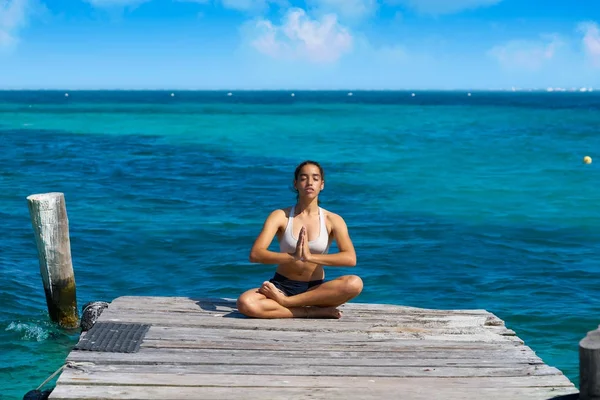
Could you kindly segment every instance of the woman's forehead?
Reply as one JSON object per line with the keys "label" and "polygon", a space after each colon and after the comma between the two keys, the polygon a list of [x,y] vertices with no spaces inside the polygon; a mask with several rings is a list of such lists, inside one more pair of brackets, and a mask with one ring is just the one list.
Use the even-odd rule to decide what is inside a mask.
{"label": "woman's forehead", "polygon": [[310,164],[306,164],[308,165],[303,166],[300,171],[300,174],[308,174],[312,175],[316,174],[320,175],[320,171],[318,167],[314,165]]}

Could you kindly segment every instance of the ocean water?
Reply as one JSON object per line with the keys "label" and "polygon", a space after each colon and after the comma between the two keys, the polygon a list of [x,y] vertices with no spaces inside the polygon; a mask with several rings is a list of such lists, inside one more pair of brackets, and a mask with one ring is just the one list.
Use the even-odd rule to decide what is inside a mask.
{"label": "ocean water", "polygon": [[[122,295],[142,295],[234,297],[270,277],[275,267],[249,263],[248,252],[267,215],[275,208],[289,206],[296,200],[291,188],[295,165],[306,159],[318,160],[325,169],[326,187],[321,197],[322,206],[344,216],[357,251],[358,265],[354,268],[326,268],[327,278],[354,272],[362,277],[366,287],[356,301],[442,309],[486,309],[503,319],[546,363],[560,369],[578,385],[578,341],[600,323],[600,93],[588,93],[443,92],[354,92],[353,97],[344,92],[279,92],[212,92],[124,91],[104,92],[12,91],[0,93],[0,304],[0,398],[21,398],[59,368],[77,339],[77,332],[64,332],[49,322],[26,199],[31,193],[65,192],[79,307],[89,301],[109,301]],[[586,154],[598,160],[587,166],[581,161]]]}

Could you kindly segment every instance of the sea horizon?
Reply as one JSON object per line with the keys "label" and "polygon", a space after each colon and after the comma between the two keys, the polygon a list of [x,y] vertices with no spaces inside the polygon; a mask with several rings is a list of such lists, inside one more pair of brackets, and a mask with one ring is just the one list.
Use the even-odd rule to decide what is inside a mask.
{"label": "sea horizon", "polygon": [[220,92],[224,91],[229,92],[233,91],[248,92],[284,92],[288,91],[307,92],[384,92],[461,92],[465,91],[478,92],[509,92],[513,93],[526,92],[571,93],[593,93],[600,89],[591,86],[565,87],[510,87],[488,88],[467,87],[451,88],[420,88],[416,87],[398,88],[390,88],[386,89],[382,88],[354,88],[348,87],[321,89],[322,88],[303,88],[299,87],[279,88],[237,88],[233,87],[215,88],[182,88],[174,87],[140,88],[91,88],[87,87],[83,88],[58,87],[40,88],[0,88],[0,92],[8,92],[21,91],[25,92],[38,91],[44,92],[63,91],[67,90],[76,92],[85,91],[93,92],[112,91],[137,91],[141,92],[152,91],[172,91],[195,92]]}

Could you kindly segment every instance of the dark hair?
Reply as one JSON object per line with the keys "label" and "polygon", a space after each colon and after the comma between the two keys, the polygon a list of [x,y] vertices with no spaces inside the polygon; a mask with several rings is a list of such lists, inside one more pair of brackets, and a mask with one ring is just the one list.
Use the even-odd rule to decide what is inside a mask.
{"label": "dark hair", "polygon": [[[313,165],[317,167],[319,169],[321,177],[321,181],[325,181],[325,175],[324,171],[322,167],[318,162],[310,160],[306,160],[299,164],[296,168],[294,174],[294,181],[298,180],[301,169],[306,165]],[[297,190],[294,185],[293,190],[296,194],[296,200],[300,199],[299,198],[299,194]],[[318,204],[320,204],[320,201],[318,201]]]}

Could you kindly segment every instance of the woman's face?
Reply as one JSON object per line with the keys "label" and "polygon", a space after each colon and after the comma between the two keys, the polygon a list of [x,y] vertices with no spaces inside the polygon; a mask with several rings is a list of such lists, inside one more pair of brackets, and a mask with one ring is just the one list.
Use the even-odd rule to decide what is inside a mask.
{"label": "woman's face", "polygon": [[295,182],[294,186],[298,191],[300,197],[314,198],[318,196],[320,192],[324,187],[324,183],[319,168],[311,163],[303,166],[299,172],[297,180]]}

